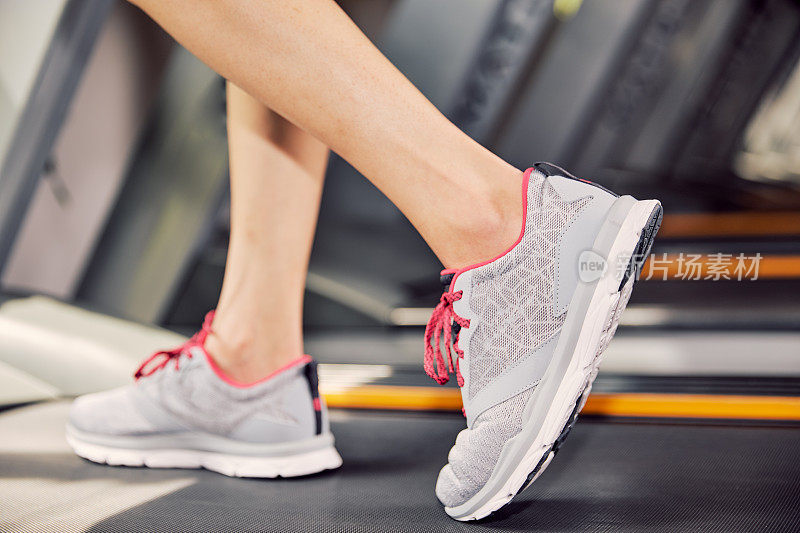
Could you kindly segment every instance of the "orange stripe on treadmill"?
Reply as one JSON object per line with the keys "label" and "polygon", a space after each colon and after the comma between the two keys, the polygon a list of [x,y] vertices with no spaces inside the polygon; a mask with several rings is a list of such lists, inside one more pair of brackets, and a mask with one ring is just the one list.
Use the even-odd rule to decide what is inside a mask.
{"label": "orange stripe on treadmill", "polygon": [[[582,412],[591,415],[625,417],[686,418],[788,420],[800,421],[800,397],[762,396],[628,393],[609,394],[596,393],[590,396]],[[322,386],[322,393],[330,407],[393,410],[432,411],[460,411],[462,406],[460,390],[452,388],[397,386],[360,386],[347,389]]]}
{"label": "orange stripe on treadmill", "polygon": [[744,279],[742,280],[775,279],[789,279],[800,278],[800,255],[762,255],[758,262],[757,271],[752,269],[755,254],[745,254],[744,264],[740,265],[736,254],[723,258],[718,258],[713,254],[694,254],[701,257],[692,257],[693,254],[661,254],[655,253],[649,257],[642,271],[641,280],[687,280],[718,279],[722,281]]}
{"label": "orange stripe on treadmill", "polygon": [[800,235],[800,212],[748,212],[679,214],[665,215],[658,237],[674,238],[693,237],[731,236],[773,236]]}
{"label": "orange stripe on treadmill", "polygon": [[459,411],[463,408],[459,389],[450,388],[403,386],[360,386],[346,389],[332,388],[321,384],[320,389],[329,407],[401,410]]}
{"label": "orange stripe on treadmill", "polygon": [[582,412],[588,414],[609,416],[642,417],[709,418],[738,419],[800,420],[800,398],[794,397],[759,396],[674,394],[632,393],[607,394],[591,394]]}

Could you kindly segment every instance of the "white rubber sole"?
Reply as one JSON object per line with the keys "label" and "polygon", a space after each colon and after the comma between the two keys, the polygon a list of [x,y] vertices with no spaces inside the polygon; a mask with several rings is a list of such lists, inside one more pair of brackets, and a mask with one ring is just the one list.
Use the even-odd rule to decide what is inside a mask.
{"label": "white rubber sole", "polygon": [[341,457],[332,445],[321,449],[290,455],[267,457],[236,455],[207,451],[180,449],[131,449],[112,447],[84,441],[68,432],[67,441],[77,455],[93,462],[115,466],[163,468],[197,469],[202,468],[232,477],[270,478],[303,476],[338,468],[342,463]]}
{"label": "white rubber sole", "polygon": [[[572,302],[589,300],[588,307],[576,304],[577,313],[584,313],[583,320],[578,314],[570,321],[571,306],[564,324],[579,332],[572,354],[551,362],[541,384],[536,389],[523,415],[526,423],[521,432],[506,443],[491,477],[480,491],[466,502],[458,506],[444,508],[448,515],[459,521],[470,521],[485,518],[511,501],[511,499],[537,479],[550,463],[585,402],[601,361],[603,352],[612,338],[631,293],[634,275],[621,285],[621,278],[614,275],[605,275],[592,286],[579,287]],[[618,230],[606,255],[609,272],[618,272],[618,261],[627,261],[638,253],[646,258],[660,222],[661,207],[657,200],[635,201],[621,220],[610,219],[610,227]],[[571,342],[568,335],[562,330],[563,342]],[[555,375],[562,371],[564,376],[559,380]]]}

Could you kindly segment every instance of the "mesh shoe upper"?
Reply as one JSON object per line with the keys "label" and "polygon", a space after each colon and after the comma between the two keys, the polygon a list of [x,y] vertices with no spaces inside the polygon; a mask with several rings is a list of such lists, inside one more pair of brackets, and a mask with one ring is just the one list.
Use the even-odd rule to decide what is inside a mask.
{"label": "mesh shoe upper", "polygon": [[178,422],[150,403],[149,399],[141,393],[141,389],[136,387],[122,387],[117,389],[81,396],[75,400],[70,408],[69,421],[72,426],[82,431],[115,435],[138,435],[156,432],[167,432],[181,426]]}
{"label": "mesh shoe upper", "polygon": [[535,388],[531,387],[508,400],[492,407],[479,415],[471,427],[460,432],[448,456],[448,463],[441,471],[437,480],[436,491],[437,496],[444,505],[452,507],[463,503],[475,494],[488,480],[505,443],[519,433],[522,428],[522,411]]}
{"label": "mesh shoe upper", "polygon": [[81,396],[74,402],[70,412],[70,423],[76,429],[102,435],[131,436],[153,434],[164,434],[187,431],[203,432],[246,442],[269,443],[311,438],[316,432],[315,412],[308,383],[304,375],[306,362],[301,361],[269,380],[251,387],[241,388],[228,384],[217,376],[203,356],[195,356],[177,369],[171,365],[133,384],[113,390]]}
{"label": "mesh shoe upper", "polygon": [[553,303],[555,272],[558,262],[558,247],[565,230],[590,201],[590,197],[569,201],[562,200],[550,182],[537,174],[533,174],[528,185],[525,235],[518,245],[501,258],[475,270],[472,275],[469,303],[472,314],[479,317],[469,343],[469,374],[468,397],[473,398],[489,382],[506,371],[534,350],[558,334],[566,313],[555,313]]}
{"label": "mesh shoe upper", "polygon": [[190,340],[183,348],[155,354],[163,357],[151,371],[142,371],[154,358],[149,359],[137,373],[137,380],[133,384],[113,390],[83,396],[75,400],[70,411],[70,425],[80,431],[106,437],[156,435],[165,435],[190,432],[211,435],[249,443],[268,444],[307,439],[328,430],[325,407],[316,395],[316,370],[310,357],[304,356],[264,379],[251,385],[238,384],[227,378],[198,343]]}
{"label": "mesh shoe upper", "polygon": [[459,364],[462,376],[462,396],[468,428],[460,433],[437,482],[436,495],[448,508],[460,505],[476,494],[489,479],[506,442],[520,432],[524,424],[523,411],[546,369],[566,316],[567,306],[558,304],[559,297],[568,301],[577,279],[577,261],[573,262],[575,273],[563,267],[565,254],[574,254],[576,249],[589,249],[596,235],[598,219],[602,218],[615,198],[612,194],[591,185],[566,177],[548,177],[530,168],[523,184],[524,224],[520,239],[508,252],[492,261],[456,271],[449,290],[456,295],[451,312],[469,325],[460,329],[458,342],[463,348],[463,356]]}

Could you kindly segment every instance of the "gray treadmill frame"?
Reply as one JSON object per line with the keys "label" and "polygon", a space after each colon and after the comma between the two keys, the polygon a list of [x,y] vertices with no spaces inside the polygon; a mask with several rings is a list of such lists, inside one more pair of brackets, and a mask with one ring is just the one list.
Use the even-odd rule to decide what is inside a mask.
{"label": "gray treadmill frame", "polygon": [[29,96],[12,137],[0,173],[0,276],[8,263],[13,246],[33,196],[43,168],[57,138],[99,32],[109,13],[112,5],[112,0],[68,0],[60,17]]}

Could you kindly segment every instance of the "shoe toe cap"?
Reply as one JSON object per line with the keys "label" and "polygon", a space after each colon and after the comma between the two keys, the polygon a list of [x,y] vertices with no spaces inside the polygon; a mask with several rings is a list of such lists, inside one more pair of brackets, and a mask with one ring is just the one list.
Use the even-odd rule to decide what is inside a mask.
{"label": "shoe toe cap", "polygon": [[487,484],[507,442],[519,433],[522,427],[522,414],[527,401],[534,389],[528,389],[522,393],[490,408],[477,417],[472,427],[461,431],[448,456],[448,463],[440,472],[436,487],[437,498],[447,507],[454,507],[464,503],[474,496]]}
{"label": "shoe toe cap", "polygon": [[453,507],[463,504],[476,494],[483,486],[489,478],[494,462],[479,445],[483,444],[476,439],[476,431],[465,429],[459,433],[455,443],[448,456],[448,463],[441,470],[437,480],[436,489],[436,494],[441,503],[447,507]]}
{"label": "shoe toe cap", "polygon": [[84,395],[74,400],[70,408],[68,420],[71,427],[79,431],[108,435],[119,435],[139,433],[153,430],[152,426],[136,408],[128,386],[118,389]]}
{"label": "shoe toe cap", "polygon": [[479,490],[480,486],[475,487],[473,483],[466,483],[465,481],[459,480],[450,464],[446,464],[441,470],[438,477],[435,491],[437,497],[442,504],[447,507],[454,507],[463,504]]}

